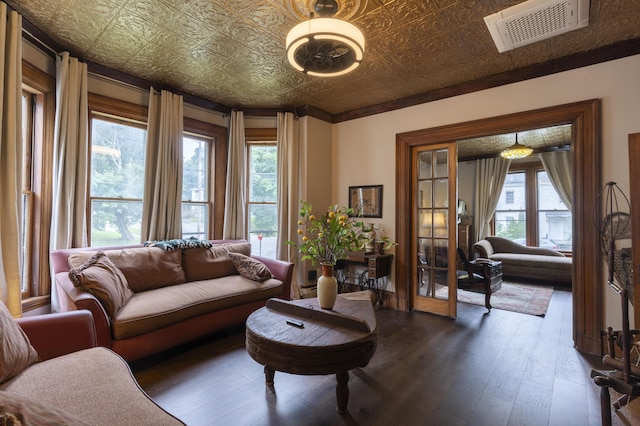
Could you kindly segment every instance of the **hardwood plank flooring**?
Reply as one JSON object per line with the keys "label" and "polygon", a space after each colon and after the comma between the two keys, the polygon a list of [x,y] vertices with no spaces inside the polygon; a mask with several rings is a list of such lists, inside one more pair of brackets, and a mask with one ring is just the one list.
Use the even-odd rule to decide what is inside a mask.
{"label": "hardwood plank flooring", "polygon": [[[603,368],[599,357],[581,355],[572,346],[571,292],[559,286],[554,293],[545,318],[493,309],[489,315],[481,306],[459,304],[457,320],[416,312],[401,312],[382,308],[377,311],[379,338],[377,351],[367,367],[350,371],[349,413],[343,417],[336,412],[335,376],[299,376],[276,372],[274,388],[265,387],[263,368],[249,357],[244,348],[244,328],[239,328],[132,364],[132,369],[141,386],[158,404],[190,425],[494,425],[600,425],[599,389],[589,377],[592,368]],[[639,424],[640,419],[632,407],[613,414],[613,425]]]}

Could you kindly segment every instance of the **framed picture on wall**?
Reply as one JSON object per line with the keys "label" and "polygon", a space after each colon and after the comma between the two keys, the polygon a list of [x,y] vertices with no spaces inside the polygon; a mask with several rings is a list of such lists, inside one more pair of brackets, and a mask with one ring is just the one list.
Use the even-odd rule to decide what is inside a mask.
{"label": "framed picture on wall", "polygon": [[349,207],[355,210],[353,216],[377,218],[382,218],[382,185],[369,185],[365,186],[349,186]]}

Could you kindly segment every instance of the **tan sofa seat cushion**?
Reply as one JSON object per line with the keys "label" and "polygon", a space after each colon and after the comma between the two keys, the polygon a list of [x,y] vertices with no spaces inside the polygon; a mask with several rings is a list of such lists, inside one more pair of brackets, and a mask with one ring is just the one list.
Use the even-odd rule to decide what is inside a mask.
{"label": "tan sofa seat cushion", "polygon": [[234,265],[232,260],[228,257],[228,253],[237,253],[250,256],[251,250],[251,246],[249,242],[233,243],[217,244],[210,248],[200,248],[186,249],[182,251],[183,263],[187,281],[196,281],[217,278],[230,275],[234,275],[238,273]]}
{"label": "tan sofa seat cushion", "polygon": [[114,321],[112,326],[113,338],[118,339],[123,339],[143,334],[197,316],[238,305],[281,296],[283,283],[279,280],[271,278],[263,282],[252,281],[239,275],[232,275],[219,278],[185,283],[178,286],[167,287],[135,294],[120,311]]}
{"label": "tan sofa seat cushion", "polygon": [[[114,250],[105,250],[104,252],[107,256],[123,273],[128,283],[130,289],[134,292],[139,292],[171,285],[184,283],[186,279],[182,264],[182,249],[168,252],[156,247],[139,247]],[[91,251],[76,252],[69,256],[69,263],[72,268],[78,267],[97,252]]]}
{"label": "tan sofa seat cushion", "polygon": [[99,347],[76,352],[32,365],[12,380],[0,386],[1,390],[25,396],[56,408],[89,424],[110,426],[116,424],[121,426],[130,425],[183,425],[180,421],[166,412],[152,401],[139,386],[132,375],[128,366],[124,360],[109,349]]}

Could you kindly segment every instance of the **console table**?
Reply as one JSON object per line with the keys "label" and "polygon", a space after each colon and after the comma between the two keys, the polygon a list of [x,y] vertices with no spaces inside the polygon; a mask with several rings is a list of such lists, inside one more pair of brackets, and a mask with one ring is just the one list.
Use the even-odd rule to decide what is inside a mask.
{"label": "console table", "polygon": [[368,289],[374,290],[376,297],[376,301],[382,305],[381,289],[379,283],[380,279],[384,278],[390,275],[393,258],[393,254],[379,254],[360,252],[351,252],[346,259],[342,259],[337,262],[335,270],[341,288],[343,289],[346,281],[346,277],[343,271],[347,265],[365,266],[366,267],[359,276],[359,282],[355,283],[361,290]]}

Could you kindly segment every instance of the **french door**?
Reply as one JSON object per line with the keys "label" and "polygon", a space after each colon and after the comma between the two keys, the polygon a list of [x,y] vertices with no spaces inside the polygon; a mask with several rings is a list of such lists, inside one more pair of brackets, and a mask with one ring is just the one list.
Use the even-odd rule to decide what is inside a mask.
{"label": "french door", "polygon": [[457,161],[456,142],[421,146],[417,146],[412,149],[412,231],[413,247],[411,255],[413,275],[411,288],[412,292],[413,309],[452,317],[456,317],[457,289],[456,265],[457,211]]}

